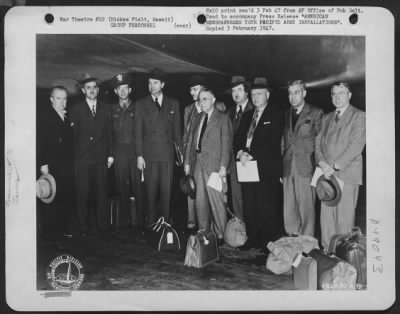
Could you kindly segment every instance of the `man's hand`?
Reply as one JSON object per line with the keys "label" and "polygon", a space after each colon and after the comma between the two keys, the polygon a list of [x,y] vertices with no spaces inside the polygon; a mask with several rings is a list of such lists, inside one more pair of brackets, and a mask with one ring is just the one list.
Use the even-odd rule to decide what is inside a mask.
{"label": "man's hand", "polygon": [[329,179],[335,172],[335,170],[324,161],[320,161],[319,164],[323,172],[324,177],[327,179]]}
{"label": "man's hand", "polygon": [[49,169],[47,163],[46,165],[42,165],[40,169],[40,171],[42,175],[46,175],[49,174]]}
{"label": "man's hand", "polygon": [[109,158],[108,156],[107,163],[107,167],[110,168],[114,162],[114,158],[110,156]]}
{"label": "man's hand", "polygon": [[184,165],[184,171],[185,175],[189,175],[190,173],[190,166],[188,165]]}
{"label": "man's hand", "polygon": [[238,151],[236,158],[237,160],[241,160],[240,159],[243,153],[243,150],[239,150],[241,151]]}
{"label": "man's hand", "polygon": [[144,171],[145,167],[145,161],[143,157],[142,156],[138,156],[140,157],[137,157],[137,166],[139,170]]}
{"label": "man's hand", "polygon": [[241,154],[240,160],[243,165],[245,165],[245,163],[253,159],[253,157],[249,154],[246,152],[245,152]]}
{"label": "man's hand", "polygon": [[221,178],[225,178],[226,176],[226,168],[222,166],[221,166],[219,171],[219,175]]}

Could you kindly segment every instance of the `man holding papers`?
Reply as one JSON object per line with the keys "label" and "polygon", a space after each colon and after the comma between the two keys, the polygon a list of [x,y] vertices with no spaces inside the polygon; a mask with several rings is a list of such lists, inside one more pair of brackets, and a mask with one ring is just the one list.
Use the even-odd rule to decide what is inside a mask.
{"label": "man holding papers", "polygon": [[355,209],[358,198],[359,185],[362,184],[362,171],[363,165],[362,152],[364,148],[366,140],[366,124],[365,113],[357,109],[350,104],[351,94],[350,86],[345,82],[337,82],[332,85],[331,92],[332,102],[336,109],[322,118],[321,130],[316,139],[315,153],[317,163],[321,168],[325,177],[328,178],[334,175],[344,182],[339,203],[335,206],[328,206],[322,202],[321,205],[321,238],[322,244],[326,249],[333,234],[346,233],[354,226],[355,216]]}
{"label": "man holding papers", "polygon": [[258,248],[265,249],[268,242],[276,239],[280,231],[281,223],[280,215],[278,211],[280,204],[279,200],[280,192],[280,183],[279,179],[282,174],[282,165],[280,149],[280,145],[283,127],[283,119],[282,114],[275,109],[274,106],[268,103],[271,91],[266,78],[255,78],[251,88],[251,96],[255,109],[244,113],[242,119],[234,144],[235,152],[245,168],[250,161],[255,160],[257,163],[259,178],[259,182],[247,182],[242,184],[243,188],[243,196],[244,212],[247,228],[248,240],[242,249]]}
{"label": "man holding papers", "polygon": [[[196,184],[196,191],[195,206],[199,230],[211,230],[211,212],[212,214],[213,226],[219,240],[219,244],[223,244],[223,239],[224,231],[227,219],[227,215],[225,207],[224,192],[226,185],[226,175],[230,162],[233,134],[231,121],[227,115],[222,113],[215,108],[215,96],[212,90],[204,87],[198,96],[203,113],[195,120],[190,132],[185,153],[185,173],[189,175],[191,167],[194,167],[194,177]],[[196,154],[194,160],[190,157],[192,153]]]}
{"label": "man holding papers", "polygon": [[306,91],[304,81],[296,80],[288,83],[288,96],[291,107],[285,114],[285,125],[282,140],[283,170],[284,214],[284,222],[285,230],[288,235],[307,235],[314,236],[315,216],[315,189],[309,185],[315,168],[314,148],[315,146],[315,139],[320,129],[322,115],[323,111],[305,102]]}

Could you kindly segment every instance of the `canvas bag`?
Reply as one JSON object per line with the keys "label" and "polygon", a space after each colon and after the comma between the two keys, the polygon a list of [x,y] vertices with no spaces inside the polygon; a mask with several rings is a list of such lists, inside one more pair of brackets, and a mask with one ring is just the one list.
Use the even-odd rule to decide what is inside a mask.
{"label": "canvas bag", "polygon": [[145,237],[146,241],[150,246],[159,251],[164,250],[180,250],[181,246],[179,237],[177,233],[173,227],[164,220],[164,217],[160,217],[158,221],[146,228],[145,233]]}
{"label": "canvas bag", "polygon": [[189,267],[202,268],[220,259],[219,258],[218,248],[216,234],[212,231],[198,231],[195,235],[191,235],[188,240],[186,250],[184,265]]}
{"label": "canvas bag", "polygon": [[305,235],[301,235],[296,237],[283,237],[278,240],[274,242],[270,242],[266,245],[270,252],[268,256],[266,264],[266,268],[275,274],[292,274],[292,269],[291,267],[294,260],[297,255],[302,252],[309,253],[313,249],[318,248],[318,240],[310,236]]}
{"label": "canvas bag", "polygon": [[226,208],[228,212],[232,217],[227,223],[225,228],[224,235],[224,240],[229,246],[234,247],[238,247],[244,245],[248,238],[246,232],[246,228],[245,223],[231,212],[228,206],[226,206]]}
{"label": "canvas bag", "polygon": [[315,259],[304,253],[299,253],[292,264],[293,274],[294,288],[301,290],[317,290],[317,262]]}

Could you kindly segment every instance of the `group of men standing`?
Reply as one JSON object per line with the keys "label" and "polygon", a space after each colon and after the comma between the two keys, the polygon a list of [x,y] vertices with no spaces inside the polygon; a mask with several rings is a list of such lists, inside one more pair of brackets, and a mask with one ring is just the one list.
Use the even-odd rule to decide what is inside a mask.
{"label": "group of men standing", "polygon": [[[119,100],[109,108],[98,100],[98,80],[88,75],[81,83],[85,100],[75,105],[66,114],[67,90],[61,86],[52,87],[50,99],[53,107],[38,122],[38,157],[41,174],[52,173],[63,192],[57,193],[54,204],[64,204],[59,216],[64,224],[61,228],[65,236],[72,236],[70,226],[72,220],[64,217],[75,217],[72,201],[76,198],[76,215],[80,235],[85,236],[90,232],[105,232],[107,228],[107,169],[113,165],[121,208],[120,219],[121,227],[128,227],[136,218],[139,226],[149,225],[162,216],[169,222],[171,189],[176,152],[182,152],[185,174],[192,176],[196,184],[195,199],[188,198],[188,229],[214,230],[221,245],[227,220],[226,206],[228,194],[234,214],[244,221],[247,227],[248,242],[241,249],[262,248],[281,235],[281,191],[283,183],[283,219],[285,232],[289,235],[315,235],[315,189],[309,185],[316,166],[321,167],[324,176],[328,179],[333,175],[343,180],[342,198],[335,207],[321,206],[321,224],[322,244],[326,247],[331,236],[337,233],[346,232],[353,226],[359,186],[362,182],[362,152],[365,145],[365,114],[350,104],[351,93],[350,86],[343,82],[334,83],[331,90],[335,111],[324,115],[322,110],[307,103],[305,83],[301,81],[291,81],[288,86],[288,96],[291,107],[286,113],[269,101],[272,90],[265,77],[256,77],[251,84],[242,76],[232,76],[230,90],[234,104],[226,114],[218,105],[215,92],[209,87],[205,78],[200,76],[192,76],[189,86],[193,102],[184,111],[182,135],[179,102],[163,93],[166,77],[164,72],[154,69],[148,77],[149,95],[132,103],[130,97],[133,87],[127,75],[118,74],[112,79],[113,89]],[[244,164],[252,160],[257,160],[259,180],[255,182],[239,182],[237,174],[237,162]],[[217,175],[223,184],[219,191],[208,184],[211,175]],[[137,217],[130,217],[130,196],[136,199]],[[45,220],[45,226],[55,223]],[[74,183],[74,194],[69,192]]]}

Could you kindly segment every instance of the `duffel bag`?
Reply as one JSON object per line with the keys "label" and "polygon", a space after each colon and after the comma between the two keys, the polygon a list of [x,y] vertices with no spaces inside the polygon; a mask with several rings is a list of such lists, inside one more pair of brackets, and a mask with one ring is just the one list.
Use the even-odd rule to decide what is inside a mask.
{"label": "duffel bag", "polygon": [[356,290],[356,285],[357,271],[351,264],[333,255],[328,255],[318,249],[314,249],[309,252],[309,255],[317,261],[317,286],[318,290]]}
{"label": "duffel bag", "polygon": [[226,206],[226,208],[228,212],[232,217],[227,223],[225,228],[224,235],[224,242],[228,244],[229,246],[234,247],[238,247],[244,245],[248,238],[246,232],[246,228],[245,223],[231,212],[228,206]]}
{"label": "duffel bag", "polygon": [[219,260],[219,255],[217,241],[217,237],[213,231],[203,231],[199,230],[195,235],[191,235],[188,240],[186,250],[186,254],[184,264],[186,266],[198,268],[202,268],[210,264]]}
{"label": "duffel bag", "polygon": [[147,227],[145,231],[145,237],[146,241],[150,246],[159,251],[164,250],[180,250],[181,246],[179,237],[177,233],[173,227],[164,220],[164,217],[160,217],[158,221]]}
{"label": "duffel bag", "polygon": [[293,274],[294,288],[301,290],[317,290],[317,261],[306,253],[299,253],[292,264]]}

